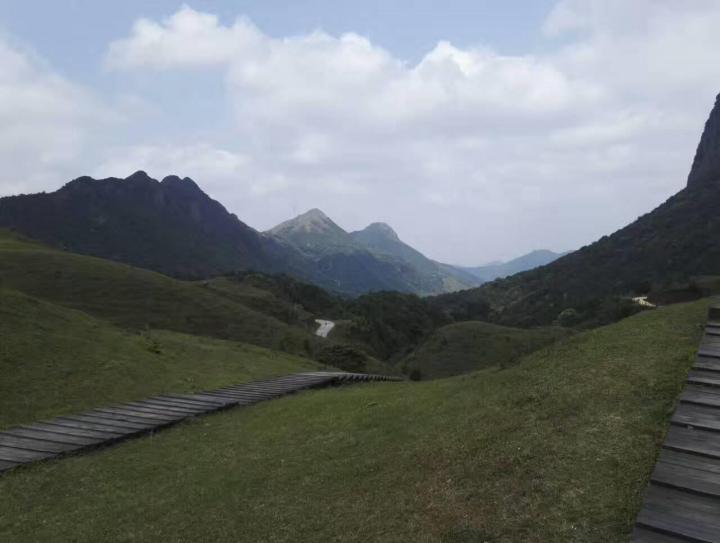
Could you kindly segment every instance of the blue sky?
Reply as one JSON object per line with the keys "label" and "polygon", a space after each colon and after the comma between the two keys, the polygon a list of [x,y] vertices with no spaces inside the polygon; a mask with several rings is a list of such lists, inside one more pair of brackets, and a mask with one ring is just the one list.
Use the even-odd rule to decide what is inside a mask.
{"label": "blue sky", "polygon": [[563,250],[582,246],[646,213],[683,186],[703,122],[720,87],[719,39],[720,4],[703,0],[681,4],[667,0],[450,1],[235,1],[170,2],[4,1],[0,5],[0,122],[5,127],[0,138],[0,195],[54,189],[79,175],[126,176],[140,168],[159,178],[171,173],[190,176],[249,225],[262,230],[310,208],[319,207],[350,231],[379,220],[393,225],[402,238],[436,259],[471,265],[515,256],[536,248]]}
{"label": "blue sky", "polygon": [[[435,0],[369,0],[361,1],[300,0],[206,1],[188,4],[199,10],[217,14],[224,23],[231,23],[240,13],[250,17],[262,30],[275,37],[302,34],[320,28],[332,34],[355,32],[363,35],[402,58],[416,61],[439,41],[448,39],[461,47],[487,43],[507,54],[520,53],[545,45],[539,29],[554,3],[546,0],[520,1],[454,0],[442,2],[442,6]],[[32,45],[39,53],[71,75],[93,79],[102,60],[108,40],[124,36],[134,21],[140,17],[159,19],[174,13],[184,3],[170,0],[126,0],[122,2],[100,2],[96,0],[30,1],[3,0],[0,4],[0,21],[3,29]]]}

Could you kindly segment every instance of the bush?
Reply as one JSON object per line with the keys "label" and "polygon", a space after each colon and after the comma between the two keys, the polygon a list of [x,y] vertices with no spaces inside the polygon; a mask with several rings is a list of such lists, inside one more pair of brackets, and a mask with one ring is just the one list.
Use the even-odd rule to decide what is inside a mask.
{"label": "bush", "polygon": [[331,345],[322,348],[316,355],[316,359],[324,364],[336,367],[345,371],[361,373],[367,371],[366,363],[369,358],[364,352],[350,345]]}

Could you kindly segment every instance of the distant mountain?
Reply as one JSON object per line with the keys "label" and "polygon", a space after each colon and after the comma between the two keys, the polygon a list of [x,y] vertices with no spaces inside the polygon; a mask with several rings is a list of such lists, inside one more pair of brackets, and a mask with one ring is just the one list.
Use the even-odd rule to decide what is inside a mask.
{"label": "distant mountain", "polygon": [[374,223],[360,231],[348,233],[317,208],[284,222],[266,232],[270,236],[292,247],[306,256],[315,260],[320,269],[332,269],[335,275],[360,280],[374,280],[388,284],[387,289],[420,294],[435,294],[469,288],[480,283],[472,275],[428,259],[418,251],[401,241],[393,229],[385,223]]}
{"label": "distant mountain", "polygon": [[140,171],[124,179],[112,178],[96,180],[86,176],[76,179],[54,192],[0,198],[0,228],[11,228],[25,235],[73,252],[101,257],[183,278],[199,278],[245,270],[287,274],[339,293],[356,295],[371,291],[394,290],[419,294],[436,294],[474,285],[473,279],[466,283],[454,280],[438,267],[434,274],[406,260],[372,250],[339,227],[319,210],[314,210],[280,225],[268,233],[260,233],[242,222],[219,203],[206,195],[193,180],[170,175],[159,182]]}
{"label": "distant mountain", "polygon": [[313,257],[338,253],[348,254],[364,250],[362,244],[355,242],[350,234],[341,228],[319,209],[313,209],[307,212],[280,224],[265,233],[271,236],[283,240],[305,254]]}
{"label": "distant mountain", "polygon": [[569,252],[558,253],[548,250],[536,250],[506,262],[494,262],[483,266],[473,267],[463,267],[462,269],[468,272],[483,282],[488,282],[496,279],[510,276],[518,273],[536,268],[550,263]]}
{"label": "distant mountain", "polygon": [[622,297],[666,289],[674,284],[692,284],[691,279],[698,276],[720,275],[720,131],[720,95],[707,122],[685,188],[654,210],[622,229],[545,266],[486,284],[478,288],[433,299],[436,306],[457,318],[475,318],[505,324],[529,326],[553,322],[563,312],[566,318],[576,323],[603,323],[622,317],[629,309]]}

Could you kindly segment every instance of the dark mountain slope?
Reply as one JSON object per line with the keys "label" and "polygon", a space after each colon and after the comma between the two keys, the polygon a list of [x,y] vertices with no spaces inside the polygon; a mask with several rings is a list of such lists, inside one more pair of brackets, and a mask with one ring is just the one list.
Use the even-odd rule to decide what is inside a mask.
{"label": "dark mountain slope", "polygon": [[573,309],[575,322],[602,323],[623,316],[625,309],[616,297],[635,293],[639,294],[699,275],[715,275],[720,273],[720,162],[720,102],[718,100],[707,123],[689,179],[688,186],[656,209],[615,233],[543,267],[490,283],[469,291],[438,297],[433,303],[457,318],[477,318],[504,324],[531,326],[551,323],[565,309]]}
{"label": "dark mountain slope", "polygon": [[67,184],[56,192],[0,198],[0,227],[10,227],[24,234],[71,251],[110,259],[176,276],[204,276],[240,269],[256,269],[276,271],[293,266],[293,257],[273,240],[266,239],[232,215],[219,203],[211,199],[190,179],[170,176],[158,183],[143,172],[137,172],[124,180],[115,178],[97,180],[87,177],[81,177]]}
{"label": "dark mountain slope", "polygon": [[0,228],[9,228],[31,237],[72,252],[105,258],[183,278],[203,278],[245,270],[287,274],[342,294],[357,295],[370,291],[393,290],[423,294],[434,294],[473,285],[448,283],[437,273],[433,275],[400,258],[374,253],[316,209],[281,225],[266,234],[255,231],[205,194],[191,179],[169,176],[159,182],[143,172],[137,172],[125,179],[111,178],[97,180],[87,177],[78,178],[55,192],[0,198]]}

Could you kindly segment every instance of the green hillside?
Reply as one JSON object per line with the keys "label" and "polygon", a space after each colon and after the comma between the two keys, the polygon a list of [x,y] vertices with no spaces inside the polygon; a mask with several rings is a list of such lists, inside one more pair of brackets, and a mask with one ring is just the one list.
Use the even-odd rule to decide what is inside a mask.
{"label": "green hillside", "polygon": [[108,450],[18,470],[0,478],[0,541],[95,541],[402,542],[617,542],[627,540],[671,412],[698,344],[708,302],[704,300],[643,313],[606,327],[578,334],[533,353],[509,369],[418,383],[388,383],[312,392],[204,418]]}
{"label": "green hillside", "polygon": [[0,428],[124,400],[137,399],[164,392],[196,391],[265,377],[315,369],[320,365],[310,360],[245,344],[165,331],[128,331],[76,310],[53,304],[7,289],[0,290]]}
{"label": "green hillside", "polygon": [[476,370],[493,367],[506,367],[516,362],[520,357],[560,338],[568,335],[568,329],[556,327],[548,327],[533,329],[523,329],[500,326],[478,321],[467,321],[444,326],[438,329],[411,354],[402,361],[401,365],[406,368],[404,372],[423,379],[445,377],[467,373]]}
{"label": "green hillside", "polygon": [[0,285],[20,291],[29,295],[79,310],[111,322],[119,326],[139,330],[162,329],[245,342],[298,354],[309,354],[312,349],[313,336],[300,328],[292,327],[277,319],[254,310],[198,282],[181,281],[153,272],[105,260],[52,249],[39,243],[29,241],[6,231],[0,230]]}

